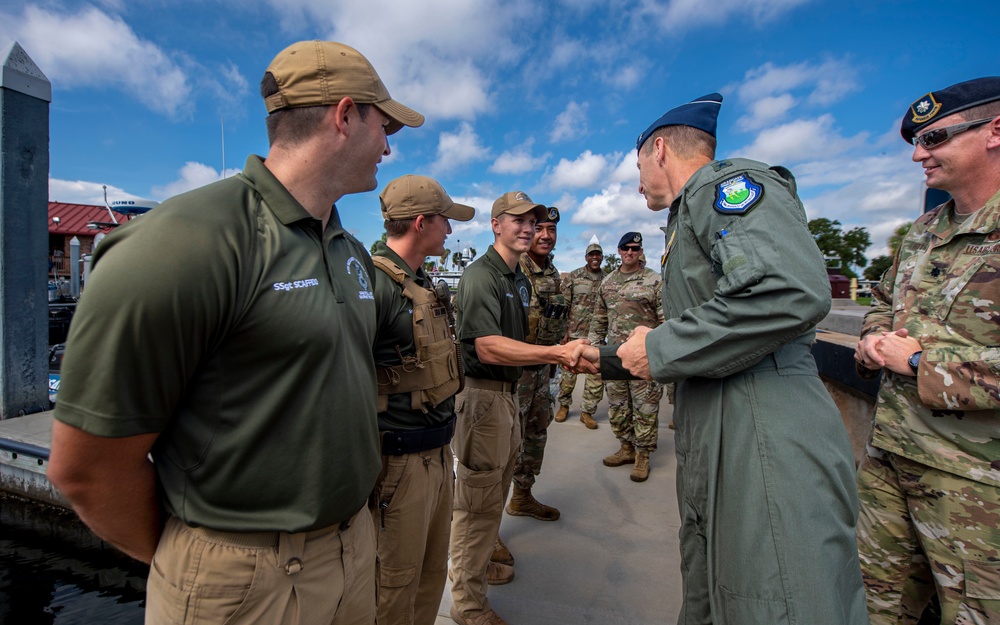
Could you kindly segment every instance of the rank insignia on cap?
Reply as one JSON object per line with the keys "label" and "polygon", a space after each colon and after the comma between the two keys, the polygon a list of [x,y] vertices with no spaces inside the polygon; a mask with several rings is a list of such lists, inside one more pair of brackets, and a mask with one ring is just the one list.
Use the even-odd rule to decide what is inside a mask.
{"label": "rank insignia on cap", "polygon": [[717,185],[717,196],[714,206],[718,212],[729,214],[743,214],[750,211],[762,197],[763,193],[762,187],[754,182],[747,174],[741,174]]}
{"label": "rank insignia on cap", "polygon": [[922,124],[933,118],[940,110],[942,105],[935,100],[933,93],[928,93],[910,106],[913,113],[912,120],[913,123]]}

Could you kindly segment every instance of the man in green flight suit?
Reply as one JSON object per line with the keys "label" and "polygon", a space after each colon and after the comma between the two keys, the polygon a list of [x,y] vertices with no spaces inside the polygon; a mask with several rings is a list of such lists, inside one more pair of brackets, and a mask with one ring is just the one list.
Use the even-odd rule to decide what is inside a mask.
{"label": "man in green flight suit", "polygon": [[674,417],[684,601],[678,623],[841,624],[868,623],[854,534],[858,508],[852,451],[841,417],[819,378],[810,350],[816,323],[826,315],[832,302],[824,262],[808,228],[792,175],[786,169],[744,159],[715,160],[715,132],[722,96],[711,94],[667,112],[642,133],[636,143],[641,192],[651,210],[669,209],[663,268],[665,322],[655,329],[637,328],[624,345],[587,349],[587,358],[599,356],[604,379],[626,375],[677,383]]}

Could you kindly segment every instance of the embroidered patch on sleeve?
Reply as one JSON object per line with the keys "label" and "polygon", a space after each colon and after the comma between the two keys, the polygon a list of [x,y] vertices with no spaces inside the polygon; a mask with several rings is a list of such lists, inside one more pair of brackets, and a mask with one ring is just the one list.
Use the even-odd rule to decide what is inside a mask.
{"label": "embroidered patch on sleeve", "polygon": [[741,174],[718,184],[716,190],[716,198],[714,206],[717,211],[726,214],[744,214],[750,211],[760,200],[763,196],[763,188],[751,179],[748,174]]}

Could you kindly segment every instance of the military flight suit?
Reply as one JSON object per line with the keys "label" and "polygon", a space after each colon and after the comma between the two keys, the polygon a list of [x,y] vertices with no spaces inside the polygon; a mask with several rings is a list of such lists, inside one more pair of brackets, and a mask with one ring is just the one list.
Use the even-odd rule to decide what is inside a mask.
{"label": "military flight suit", "polygon": [[[830,289],[822,257],[807,227],[806,216],[789,171],[744,159],[713,161],[696,171],[670,206],[663,269],[665,323],[645,337],[651,373],[656,380],[677,383],[674,415],[684,601],[678,624],[860,624],[868,623],[854,534],[858,508],[852,451],[842,418],[819,378],[810,350],[816,323],[830,311]],[[601,349],[602,375],[615,375],[614,345]]]}
{"label": "military flight suit", "polygon": [[[547,437],[547,429],[553,418],[552,401],[549,385],[551,366],[547,364],[525,366],[518,382],[519,409],[522,428],[522,445],[515,462],[513,481],[521,489],[530,491],[541,469]],[[561,289],[561,277],[550,258],[546,257],[544,267],[539,266],[526,253],[521,255],[519,263],[522,271],[531,283],[532,291],[528,313],[529,330],[524,342],[541,345],[556,345],[565,336],[568,310]]]}
{"label": "military flight suit", "polygon": [[[589,334],[591,344],[619,344],[625,342],[630,332],[639,326],[654,328],[663,323],[664,315],[661,294],[661,278],[651,268],[641,268],[630,274],[617,269],[606,276],[599,287]],[[664,389],[662,384],[654,380],[632,380],[608,379],[606,383],[609,406],[609,421],[618,440],[632,445],[638,450],[655,451],[658,438],[658,420],[659,406]]]}
{"label": "military flight suit", "polygon": [[[605,275],[603,271],[590,272],[586,265],[571,272],[562,282],[562,291],[564,299],[570,307],[568,333],[568,339],[588,338],[590,325],[592,318],[599,286]],[[604,384],[599,374],[586,374],[582,402],[582,411],[592,415],[596,412],[597,406],[604,394]],[[577,374],[565,368],[561,368],[558,401],[560,405],[569,408],[572,403],[572,396],[577,380]]]}
{"label": "military flight suit", "polygon": [[[982,623],[1000,621],[1000,465],[1000,191],[974,214],[956,218],[952,200],[918,218],[901,244],[894,264],[873,291],[872,307],[865,319],[861,336],[906,328],[922,347],[916,378],[884,370],[876,407],[871,445],[857,477],[862,506],[858,529],[858,542],[872,623],[916,622],[937,587],[943,623]],[[859,373],[870,378],[878,373],[859,366]]]}

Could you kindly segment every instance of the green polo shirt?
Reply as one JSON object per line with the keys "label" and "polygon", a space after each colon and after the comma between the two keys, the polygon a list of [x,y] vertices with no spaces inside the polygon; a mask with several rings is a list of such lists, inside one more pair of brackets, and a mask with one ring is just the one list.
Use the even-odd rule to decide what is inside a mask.
{"label": "green polo shirt", "polygon": [[380,469],[372,346],[375,336],[374,267],[365,248],[342,228],[336,208],[325,230],[288,192],[255,155],[249,156],[244,173],[171,199],[108,236],[95,253],[95,267],[70,329],[55,418],[99,436],[118,437],[159,432],[152,454],[166,509],[188,524],[230,531],[304,531],[330,526],[354,515],[365,503]]}
{"label": "green polo shirt", "polygon": [[512,271],[491,244],[484,256],[472,263],[464,272],[459,282],[456,298],[458,339],[462,342],[463,363],[467,377],[513,382],[520,377],[522,367],[491,365],[480,362],[475,349],[474,338],[498,335],[524,342],[528,329],[527,313],[531,295],[531,284],[516,264]]}
{"label": "green polo shirt", "polygon": [[[393,366],[403,364],[399,354],[412,355],[416,352],[413,336],[413,309],[411,300],[403,295],[402,286],[380,271],[376,275],[374,292],[377,312],[377,335],[374,348],[375,366]],[[412,408],[411,393],[389,394],[387,411],[378,414],[379,430],[413,430],[444,425],[454,416],[454,397],[450,397],[425,413],[421,410]],[[376,242],[374,255],[386,257],[402,269],[421,287],[431,288],[431,281],[421,267],[414,273],[403,259],[383,242]]]}

